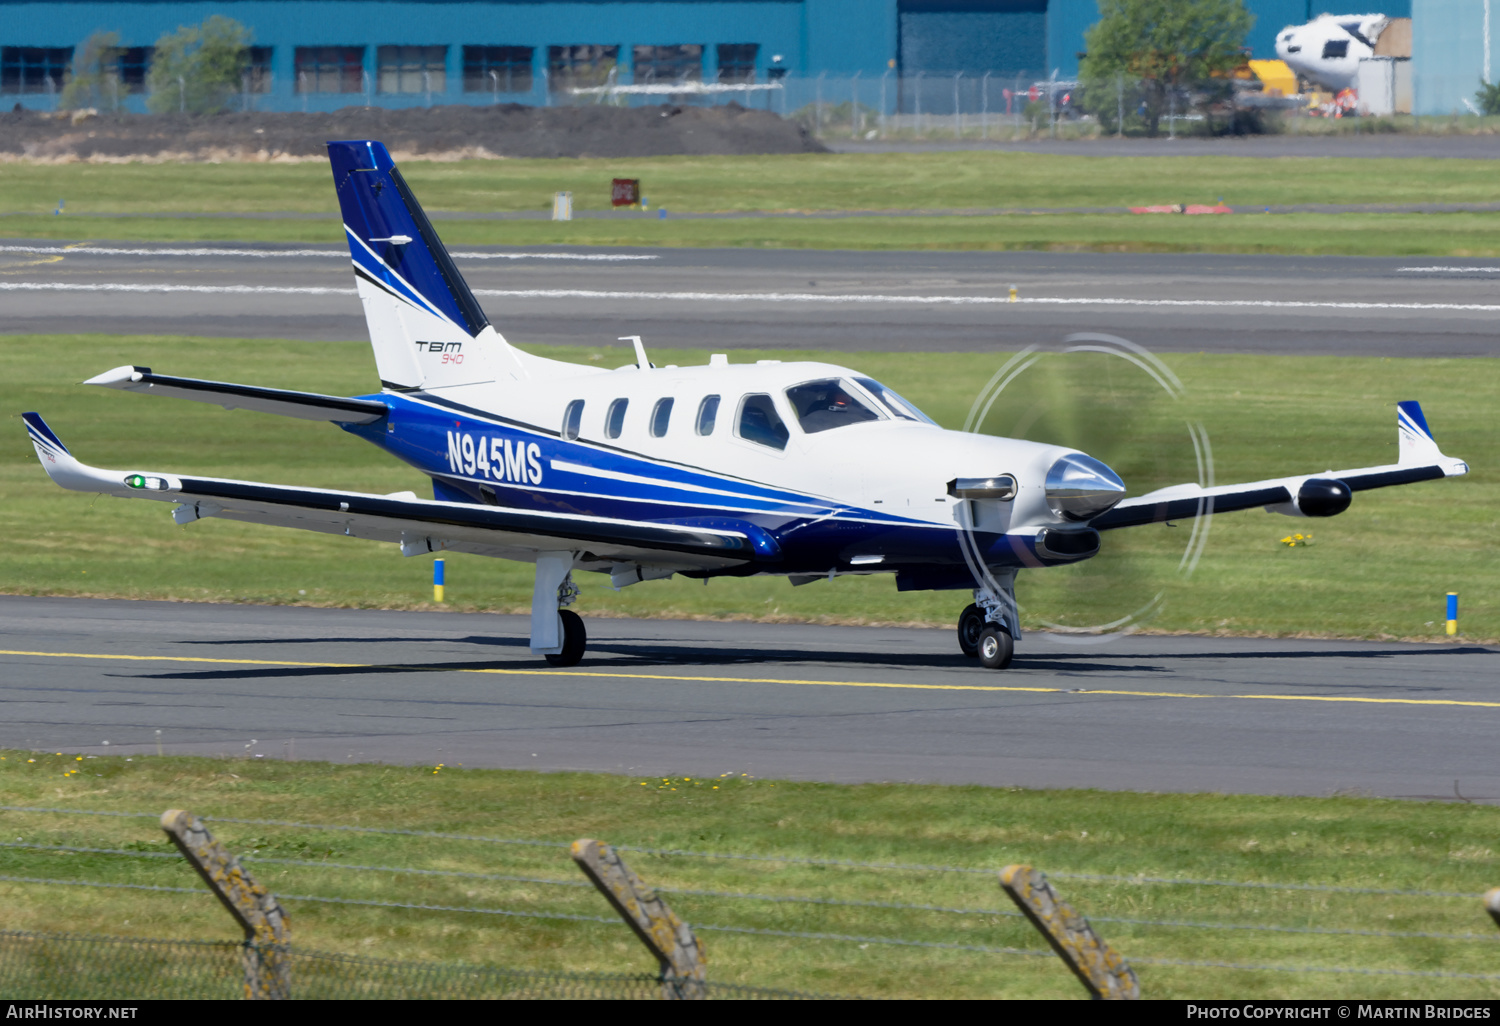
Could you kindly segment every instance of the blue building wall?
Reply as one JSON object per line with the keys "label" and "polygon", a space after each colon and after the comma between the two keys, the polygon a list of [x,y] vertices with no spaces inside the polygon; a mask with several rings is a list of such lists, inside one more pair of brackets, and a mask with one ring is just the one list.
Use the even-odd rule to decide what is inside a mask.
{"label": "blue building wall", "polygon": [[[1434,115],[1470,113],[1464,99],[1473,101],[1485,71],[1484,32],[1486,0],[1413,0],[1413,104],[1415,113]],[[1493,2],[1490,62],[1491,81],[1500,76],[1500,52],[1495,45],[1500,34],[1500,2]]]}
{"label": "blue building wall", "polygon": [[[258,45],[272,47],[273,106],[328,109],[362,101],[357,95],[333,93],[294,94],[294,49],[298,46],[363,46],[372,93],[376,88],[376,48],[383,45],[447,45],[446,86],[432,102],[486,102],[485,95],[462,92],[462,47],[467,44],[535,47],[535,77],[531,93],[502,94],[501,100],[546,103],[544,69],[549,45],[605,44],[619,46],[622,72],[629,73],[633,45],[703,44],[705,78],[716,72],[715,43],[758,43],[757,78],[762,81],[775,54],[792,75],[877,78],[887,73],[1026,72],[1043,77],[1055,69],[1062,79],[1076,76],[1086,29],[1098,19],[1096,0],[475,0],[222,0],[215,2],[124,0],[0,0],[0,46],[74,47],[95,30],[117,30],[123,46],[148,46],[162,35],[220,13],[249,26]],[[1398,0],[1392,3],[1350,4],[1404,17],[1413,1],[1418,11],[1416,38],[1430,65],[1441,67],[1447,79],[1477,79],[1478,70],[1449,60],[1459,42],[1474,50],[1477,23],[1472,14],[1485,0]],[[1257,20],[1248,41],[1257,57],[1274,57],[1274,36],[1284,25],[1301,23],[1322,0],[1246,0]],[[928,29],[951,22],[956,36],[952,53],[930,46],[909,51],[902,67],[901,20],[911,11],[920,12]],[[44,94],[6,95],[3,102],[46,108],[56,101]],[[388,105],[425,104],[425,94],[382,95],[378,102]],[[1005,67],[1012,51],[1036,54],[1041,66]],[[1433,97],[1448,96],[1436,84],[1429,87]],[[144,99],[133,96],[127,105],[140,109]]]}

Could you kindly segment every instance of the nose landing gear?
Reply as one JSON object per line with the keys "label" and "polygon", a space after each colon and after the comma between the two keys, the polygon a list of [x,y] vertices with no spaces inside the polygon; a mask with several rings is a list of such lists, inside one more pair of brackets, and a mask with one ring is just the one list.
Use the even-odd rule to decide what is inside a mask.
{"label": "nose landing gear", "polygon": [[959,647],[964,656],[978,659],[986,669],[1004,669],[1010,665],[1013,658],[1017,619],[1013,594],[1006,585],[1013,586],[1013,577],[1008,577],[1001,585],[1002,590],[997,593],[988,588],[975,588],[975,601],[965,608],[959,618],[957,628]]}

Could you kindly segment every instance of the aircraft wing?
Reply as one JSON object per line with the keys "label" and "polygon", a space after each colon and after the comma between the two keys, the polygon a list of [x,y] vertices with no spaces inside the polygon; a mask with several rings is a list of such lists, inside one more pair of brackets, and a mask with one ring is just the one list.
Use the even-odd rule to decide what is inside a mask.
{"label": "aircraft wing", "polygon": [[389,407],[377,401],[357,399],[155,374],[150,368],[126,365],[112,369],[87,380],[84,384],[136,392],[163,395],[219,405],[226,409],[245,409],[302,419],[357,424],[371,423],[388,415]]}
{"label": "aircraft wing", "polygon": [[1433,438],[1417,401],[1398,402],[1399,463],[1204,488],[1196,484],[1177,485],[1123,501],[1089,523],[1098,531],[1259,507],[1293,516],[1329,516],[1344,511],[1353,492],[1463,475],[1470,469],[1464,461],[1443,455]]}
{"label": "aircraft wing", "polygon": [[581,553],[581,563],[639,563],[683,570],[720,568],[778,556],[750,524],[742,531],[727,527],[675,525],[558,513],[517,510],[471,504],[418,499],[413,492],[382,495],[140,471],[105,470],[78,461],[35,412],[22,416],[41,463],[54,482],[70,490],[179,503],[172,516],[179,523],[213,517],[398,543],[406,555],[448,550],[530,561],[539,552],[571,551]]}

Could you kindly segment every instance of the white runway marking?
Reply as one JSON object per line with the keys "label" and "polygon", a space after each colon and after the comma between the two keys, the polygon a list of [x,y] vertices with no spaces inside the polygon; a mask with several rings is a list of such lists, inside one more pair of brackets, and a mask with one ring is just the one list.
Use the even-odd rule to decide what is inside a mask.
{"label": "white runway marking", "polygon": [[[1028,297],[1013,301],[1005,296],[962,296],[849,294],[664,292],[557,289],[513,290],[473,289],[475,296],[511,298],[630,300],[691,302],[805,303],[895,305],[1010,305],[1101,306],[1159,308],[1246,308],[1276,310],[1312,309],[1500,312],[1500,304],[1291,300],[1157,299],[1110,297]],[[0,282],[0,291],[22,291],[319,295],[356,295],[354,287],[224,285],[191,285],[167,283],[104,283]]]}
{"label": "white runway marking", "polygon": [[1414,266],[1397,268],[1398,273],[1443,273],[1462,274],[1477,273],[1500,274],[1500,266]]}
{"label": "white runway marking", "polygon": [[[214,256],[251,257],[264,259],[282,257],[316,257],[349,259],[347,251],[306,249],[290,250],[268,250],[209,248],[128,248],[89,246],[55,247],[0,245],[0,253],[16,253],[50,255],[161,256],[184,256],[191,257]],[[548,260],[610,262],[658,260],[660,256],[651,254],[592,254],[507,252],[450,252],[455,259],[494,260]]]}

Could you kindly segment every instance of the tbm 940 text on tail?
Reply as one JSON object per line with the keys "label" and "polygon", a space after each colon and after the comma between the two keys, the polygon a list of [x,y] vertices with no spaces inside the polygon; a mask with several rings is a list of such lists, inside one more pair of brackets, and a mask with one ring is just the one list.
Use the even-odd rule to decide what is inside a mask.
{"label": "tbm 940 text on tail", "polygon": [[1464,474],[1467,465],[1441,454],[1415,401],[1399,406],[1400,458],[1397,464],[1206,488],[1190,483],[1127,499],[1127,487],[1106,464],[1068,447],[942,429],[890,388],[852,369],[809,361],[736,365],[717,355],[706,366],[655,368],[635,338],[637,363],[614,371],[539,358],[515,348],[490,324],[383,145],[372,140],[329,143],[333,174],[380,379],[379,393],[346,398],[168,376],[130,365],[103,373],[86,383],[333,423],[430,475],[434,498],[314,489],[141,470],[104,470],[80,463],[35,412],[23,418],[46,472],[63,488],[171,502],[177,523],[216,517],[397,543],[407,556],[450,550],[535,563],[530,649],[555,665],[575,665],[586,650],[584,624],[572,610],[574,571],[604,572],[616,587],[670,577],[783,575],[798,583],[832,575],[894,573],[901,590],[973,590],[959,623],[960,648],[991,669],[1008,665],[1019,630],[1013,587],[1017,570],[1075,563],[1099,553],[1103,531],[1262,506],[1295,516],[1331,516],[1346,509],[1355,491]]}

